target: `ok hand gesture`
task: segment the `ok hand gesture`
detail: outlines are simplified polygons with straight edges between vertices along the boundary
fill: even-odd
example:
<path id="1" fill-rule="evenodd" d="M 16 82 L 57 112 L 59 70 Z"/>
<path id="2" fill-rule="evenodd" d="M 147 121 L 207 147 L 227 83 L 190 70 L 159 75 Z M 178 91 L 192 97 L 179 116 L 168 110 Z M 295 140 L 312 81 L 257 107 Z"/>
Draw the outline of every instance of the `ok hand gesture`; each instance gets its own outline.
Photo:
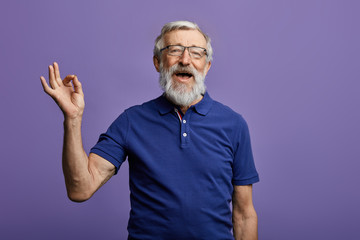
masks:
<path id="1" fill-rule="evenodd" d="M 43 88 L 46 93 L 51 96 L 60 108 L 64 115 L 65 119 L 81 119 L 83 114 L 84 108 L 85 107 L 84 96 L 81 84 L 76 75 L 68 75 L 62 80 L 60 76 L 59 67 L 55 61 L 52 65 L 49 66 L 49 79 L 50 87 L 47 83 L 46 79 L 42 76 L 40 77 Z"/>

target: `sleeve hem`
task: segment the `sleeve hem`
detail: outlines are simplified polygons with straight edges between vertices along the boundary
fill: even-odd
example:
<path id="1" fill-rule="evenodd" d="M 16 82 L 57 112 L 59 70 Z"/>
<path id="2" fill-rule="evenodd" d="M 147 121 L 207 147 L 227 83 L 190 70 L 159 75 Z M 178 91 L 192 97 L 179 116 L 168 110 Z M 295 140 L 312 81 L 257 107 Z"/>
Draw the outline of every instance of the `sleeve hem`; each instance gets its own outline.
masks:
<path id="1" fill-rule="evenodd" d="M 259 176 L 257 175 L 251 178 L 240 180 L 233 180 L 233 185 L 247 185 L 252 184 L 258 182 L 259 182 Z"/>
<path id="2" fill-rule="evenodd" d="M 116 175 L 120 167 L 121 163 L 120 163 L 110 155 L 106 153 L 100 149 L 96 148 L 92 148 L 90 151 L 90 153 L 94 153 L 98 155 L 111 163 L 115 166 L 115 175 Z"/>

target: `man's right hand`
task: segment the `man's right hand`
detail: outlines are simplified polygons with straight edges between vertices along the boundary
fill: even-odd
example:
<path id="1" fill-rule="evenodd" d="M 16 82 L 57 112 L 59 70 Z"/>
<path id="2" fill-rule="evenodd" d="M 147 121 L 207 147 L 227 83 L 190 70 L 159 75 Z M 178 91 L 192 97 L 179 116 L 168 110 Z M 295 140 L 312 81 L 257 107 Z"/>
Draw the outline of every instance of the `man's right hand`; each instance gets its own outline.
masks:
<path id="1" fill-rule="evenodd" d="M 49 66 L 49 79 L 50 87 L 47 83 L 46 79 L 42 76 L 40 77 L 41 81 L 43 87 L 45 92 L 54 99 L 57 104 L 60 108 L 64 115 L 65 119 L 81 119 L 83 114 L 84 108 L 85 107 L 84 96 L 81 84 L 76 75 L 68 75 L 62 80 L 60 76 L 59 65 L 55 62 Z"/>

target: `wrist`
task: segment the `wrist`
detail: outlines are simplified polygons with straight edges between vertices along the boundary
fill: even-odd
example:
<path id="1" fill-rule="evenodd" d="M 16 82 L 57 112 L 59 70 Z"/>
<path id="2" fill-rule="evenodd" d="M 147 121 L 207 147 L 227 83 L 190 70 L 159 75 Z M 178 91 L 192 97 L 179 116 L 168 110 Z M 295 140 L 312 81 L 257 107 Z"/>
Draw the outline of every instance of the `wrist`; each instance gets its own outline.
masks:
<path id="1" fill-rule="evenodd" d="M 69 117 L 65 116 L 64 119 L 64 126 L 72 127 L 81 126 L 82 118 L 82 116 L 74 117 Z"/>

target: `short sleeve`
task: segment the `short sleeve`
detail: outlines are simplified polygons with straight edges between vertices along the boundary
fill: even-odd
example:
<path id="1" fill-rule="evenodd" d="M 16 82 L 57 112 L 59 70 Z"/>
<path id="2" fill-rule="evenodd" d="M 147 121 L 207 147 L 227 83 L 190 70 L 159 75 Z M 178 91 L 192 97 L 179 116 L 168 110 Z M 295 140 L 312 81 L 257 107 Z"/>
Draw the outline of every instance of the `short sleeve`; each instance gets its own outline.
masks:
<path id="1" fill-rule="evenodd" d="M 259 177 L 257 171 L 255 167 L 251 145 L 249 130 L 246 122 L 241 116 L 239 126 L 239 131 L 236 135 L 235 144 L 236 142 L 236 148 L 234 156 L 233 165 L 233 185 L 246 185 L 255 183 L 259 181 Z"/>
<path id="2" fill-rule="evenodd" d="M 115 166 L 116 170 L 115 174 L 117 173 L 121 165 L 125 160 L 127 156 L 126 145 L 127 134 L 129 126 L 129 123 L 126 111 L 120 115 L 110 126 L 106 132 L 100 135 L 99 139 L 95 146 L 89 152 L 94 153 L 102 157 L 110 162 Z"/>

